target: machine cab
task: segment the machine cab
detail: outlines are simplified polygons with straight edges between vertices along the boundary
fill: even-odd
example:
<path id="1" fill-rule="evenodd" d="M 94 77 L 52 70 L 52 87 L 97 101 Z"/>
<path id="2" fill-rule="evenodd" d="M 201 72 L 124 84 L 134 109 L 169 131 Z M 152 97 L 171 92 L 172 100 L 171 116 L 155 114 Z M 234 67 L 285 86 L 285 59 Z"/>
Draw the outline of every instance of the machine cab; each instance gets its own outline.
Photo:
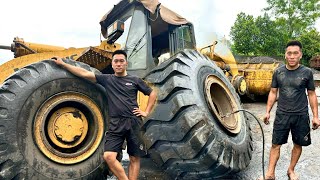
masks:
<path id="1" fill-rule="evenodd" d="M 115 42 L 121 44 L 123 49 L 128 53 L 128 72 L 142 78 L 152 69 L 165 59 L 184 49 L 195 49 L 196 47 L 193 25 L 180 16 L 160 4 L 156 1 L 149 2 L 145 1 L 133 1 L 123 0 L 118 3 L 110 12 L 106 14 L 100 22 L 102 35 L 106 38 L 108 43 L 111 44 Z"/>

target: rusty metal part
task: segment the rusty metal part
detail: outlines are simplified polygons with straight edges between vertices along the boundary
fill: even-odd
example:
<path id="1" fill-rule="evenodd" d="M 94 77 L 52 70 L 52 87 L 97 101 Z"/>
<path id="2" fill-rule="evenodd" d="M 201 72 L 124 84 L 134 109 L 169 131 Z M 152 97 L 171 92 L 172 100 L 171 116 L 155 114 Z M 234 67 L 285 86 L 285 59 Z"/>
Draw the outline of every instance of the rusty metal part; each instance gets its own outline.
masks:
<path id="1" fill-rule="evenodd" d="M 16 48 L 21 46 L 23 48 L 27 50 L 32 54 L 37 53 L 37 51 L 36 51 L 21 43 L 17 42 L 14 47 L 16 47 L 13 49 L 17 49 Z M 16 58 L 18 56 L 17 54 Z"/>
<path id="2" fill-rule="evenodd" d="M 205 97 L 208 104 L 211 110 L 214 115 L 218 120 L 225 128 L 225 129 L 234 134 L 238 134 L 240 132 L 241 128 L 241 119 L 239 114 L 233 114 L 232 115 L 231 113 L 237 110 L 237 106 L 235 98 L 232 95 L 229 88 L 227 86 L 221 79 L 216 76 L 212 75 L 208 75 L 205 81 Z M 230 114 L 229 117 L 225 115 Z"/>
<path id="3" fill-rule="evenodd" d="M 111 64 L 112 56 L 112 51 L 108 51 L 94 47 L 90 47 L 86 49 L 77 60 L 78 61 L 83 62 L 90 65 L 91 66 L 97 68 L 98 70 L 102 70 L 103 69 L 110 64 Z"/>
<path id="4" fill-rule="evenodd" d="M 315 69 L 320 70 L 320 55 L 316 55 L 318 56 L 315 56 L 312 58 L 311 59 L 309 62 L 310 67 Z"/>
<path id="5" fill-rule="evenodd" d="M 13 41 L 12 50 L 14 53 L 15 57 L 19 57 L 30 54 L 47 52 L 60 51 L 65 50 L 66 48 L 58 46 L 47 45 L 43 44 L 39 44 L 35 43 L 25 42 L 23 38 L 15 37 Z"/>
<path id="6" fill-rule="evenodd" d="M 104 121 L 103 116 L 98 106 L 87 96 L 74 92 L 65 92 L 60 94 L 55 95 L 42 104 L 36 115 L 33 129 L 35 141 L 40 150 L 45 156 L 53 161 L 63 164 L 74 164 L 83 161 L 93 154 L 97 149 L 102 141 L 104 129 Z"/>

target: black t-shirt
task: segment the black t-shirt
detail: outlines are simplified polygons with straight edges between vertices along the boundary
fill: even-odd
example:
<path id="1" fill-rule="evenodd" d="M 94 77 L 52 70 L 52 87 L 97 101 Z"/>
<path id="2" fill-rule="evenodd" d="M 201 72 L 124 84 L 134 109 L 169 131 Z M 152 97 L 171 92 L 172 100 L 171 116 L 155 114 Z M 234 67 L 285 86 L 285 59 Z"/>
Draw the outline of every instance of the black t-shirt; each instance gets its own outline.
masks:
<path id="1" fill-rule="evenodd" d="M 138 91 L 140 91 L 144 94 L 149 96 L 152 90 L 144 81 L 137 77 L 129 75 L 122 77 L 115 76 L 114 74 L 102 74 L 100 75 L 95 75 L 96 77 L 97 83 L 101 84 L 106 90 L 108 102 L 108 109 L 110 117 L 133 117 L 135 116 L 132 112 L 134 108 L 138 108 L 137 95 Z"/>
<path id="2" fill-rule="evenodd" d="M 291 114 L 304 114 L 308 113 L 308 102 L 306 93 L 306 89 L 309 90 L 315 90 L 312 71 L 308 68 L 302 65 L 300 65 L 297 69 L 293 70 L 288 70 L 285 65 L 284 65 L 275 70 L 273 74 L 271 88 L 279 88 L 279 95 L 277 109 L 278 113 L 286 114 L 290 113 Z"/>

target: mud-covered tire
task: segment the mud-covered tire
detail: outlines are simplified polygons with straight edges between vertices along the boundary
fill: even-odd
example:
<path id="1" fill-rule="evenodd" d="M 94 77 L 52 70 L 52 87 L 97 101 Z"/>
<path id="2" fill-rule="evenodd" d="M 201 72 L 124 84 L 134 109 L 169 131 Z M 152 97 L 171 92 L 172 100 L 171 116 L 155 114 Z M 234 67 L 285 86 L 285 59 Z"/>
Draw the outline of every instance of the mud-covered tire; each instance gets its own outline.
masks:
<path id="1" fill-rule="evenodd" d="M 240 132 L 236 133 L 230 133 L 220 122 L 210 108 L 207 102 L 205 92 L 205 81 L 207 76 L 212 75 L 221 80 L 225 85 L 231 95 L 227 98 L 235 102 L 233 110 L 241 109 L 239 98 L 231 84 L 218 66 L 207 58 L 196 51 L 192 50 L 184 50 L 157 67 L 148 74 L 145 79 L 154 85 L 158 92 L 158 96 L 157 103 L 153 112 L 143 125 L 143 135 L 149 155 L 154 161 L 174 178 L 181 179 L 189 179 L 218 178 L 230 173 L 235 173 L 247 167 L 251 159 L 253 148 L 250 128 L 245 115 L 241 112 L 236 115 L 240 120 Z M 215 104 L 224 113 L 228 113 L 221 109 L 221 105 Z M 215 96 L 214 88 L 211 94 Z M 224 95 L 217 92 L 217 96 Z M 218 86 L 219 91 L 224 92 Z"/>
<path id="2" fill-rule="evenodd" d="M 62 106 L 69 102 L 68 106 L 77 105 L 93 117 L 86 117 L 88 121 L 89 126 L 86 138 L 82 141 L 82 145 L 78 145 L 70 150 L 70 156 L 74 156 L 81 151 L 85 152 L 88 149 L 81 149 L 81 146 L 91 146 L 91 141 L 97 143 L 94 149 L 90 155 L 79 162 L 66 164 L 63 162 L 57 162 L 49 158 L 38 147 L 34 136 L 36 115 L 45 103 L 54 97 L 66 93 L 70 93 L 80 97 L 86 97 L 93 106 L 101 112 L 102 118 L 107 118 L 107 108 L 105 93 L 101 87 L 83 79 L 77 77 L 56 65 L 52 60 L 45 60 L 28 66 L 19 70 L 5 81 L 0 87 L 0 179 L 104 179 L 103 175 L 105 167 L 102 156 L 103 152 L 103 136 L 100 131 L 104 131 L 106 124 L 95 124 L 97 119 L 93 112 L 89 112 L 91 107 L 87 107 L 79 101 L 64 102 L 58 105 Z M 84 68 L 95 73 L 100 73 L 99 71 L 85 64 L 69 60 L 66 60 L 67 63 Z M 96 130 L 99 134 L 100 139 L 95 140 Z M 62 154 L 68 156 L 67 149 Z M 46 137 L 47 134 L 40 134 Z M 43 126 L 47 126 L 44 122 Z"/>

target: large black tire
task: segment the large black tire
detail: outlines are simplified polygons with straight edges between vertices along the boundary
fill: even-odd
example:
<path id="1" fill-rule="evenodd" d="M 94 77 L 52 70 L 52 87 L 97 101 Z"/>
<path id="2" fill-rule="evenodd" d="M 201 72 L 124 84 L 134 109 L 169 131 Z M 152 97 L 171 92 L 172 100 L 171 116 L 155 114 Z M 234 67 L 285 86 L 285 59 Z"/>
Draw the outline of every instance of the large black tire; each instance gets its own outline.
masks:
<path id="1" fill-rule="evenodd" d="M 19 70 L 13 75 L 6 80 L 0 88 L 0 179 L 104 179 L 103 174 L 105 167 L 102 156 L 103 152 L 103 134 L 106 124 L 103 119 L 107 117 L 107 107 L 105 94 L 102 88 L 90 82 L 77 77 L 59 67 L 52 60 L 46 60 L 28 66 Z M 65 108 L 62 106 L 71 107 L 76 106 L 86 117 L 88 125 L 86 136 L 82 139 L 80 144 L 76 145 L 71 144 L 72 148 L 66 149 L 60 148 L 56 146 L 50 141 L 47 132 L 43 134 L 42 130 L 48 128 L 48 119 L 50 114 L 59 108 Z M 39 146 L 42 142 L 42 138 L 46 139 L 45 146 L 47 151 L 59 153 L 56 155 L 71 161 L 69 163 L 59 162 L 59 158 L 50 158 L 43 152 Z M 36 115 L 41 114 L 40 109 L 46 111 L 45 104 L 50 105 L 49 101 L 55 98 L 59 100 L 60 104 L 56 100 L 57 106 L 52 108 L 52 112 L 48 112 L 46 119 L 41 119 Z M 93 72 L 98 73 L 100 72 L 85 64 L 69 60 L 66 61 L 70 64 L 82 67 Z M 37 130 L 35 118 L 42 122 L 41 132 Z M 82 158 L 87 151 L 93 152 L 86 157 L 76 162 L 73 158 Z M 72 111 L 74 118 L 84 118 L 81 114 Z M 68 98 L 71 93 L 76 97 L 74 100 L 66 101 L 63 99 Z M 96 114 L 93 108 L 101 113 L 102 118 Z M 35 137 L 36 132 L 41 136 Z M 78 136 L 74 139 L 79 140 Z"/>
<path id="2" fill-rule="evenodd" d="M 219 121 L 218 116 L 225 115 L 241 108 L 240 101 L 233 87 L 229 81 L 218 66 L 207 58 L 196 51 L 192 50 L 186 50 L 179 53 L 150 72 L 145 79 L 154 85 L 158 92 L 157 104 L 153 112 L 143 125 L 143 137 L 146 143 L 146 147 L 151 158 L 174 178 L 181 179 L 189 179 L 218 178 L 230 173 L 235 173 L 247 167 L 251 159 L 253 149 L 251 133 L 249 125 L 246 120 L 245 116 L 242 112 L 226 117 L 238 118 L 240 132 L 231 132 Z M 220 84 L 211 83 L 209 96 L 207 94 L 206 78 L 210 76 L 217 78 Z M 208 97 L 213 99 L 216 109 L 216 113 L 212 110 L 212 106 L 208 105 Z"/>

